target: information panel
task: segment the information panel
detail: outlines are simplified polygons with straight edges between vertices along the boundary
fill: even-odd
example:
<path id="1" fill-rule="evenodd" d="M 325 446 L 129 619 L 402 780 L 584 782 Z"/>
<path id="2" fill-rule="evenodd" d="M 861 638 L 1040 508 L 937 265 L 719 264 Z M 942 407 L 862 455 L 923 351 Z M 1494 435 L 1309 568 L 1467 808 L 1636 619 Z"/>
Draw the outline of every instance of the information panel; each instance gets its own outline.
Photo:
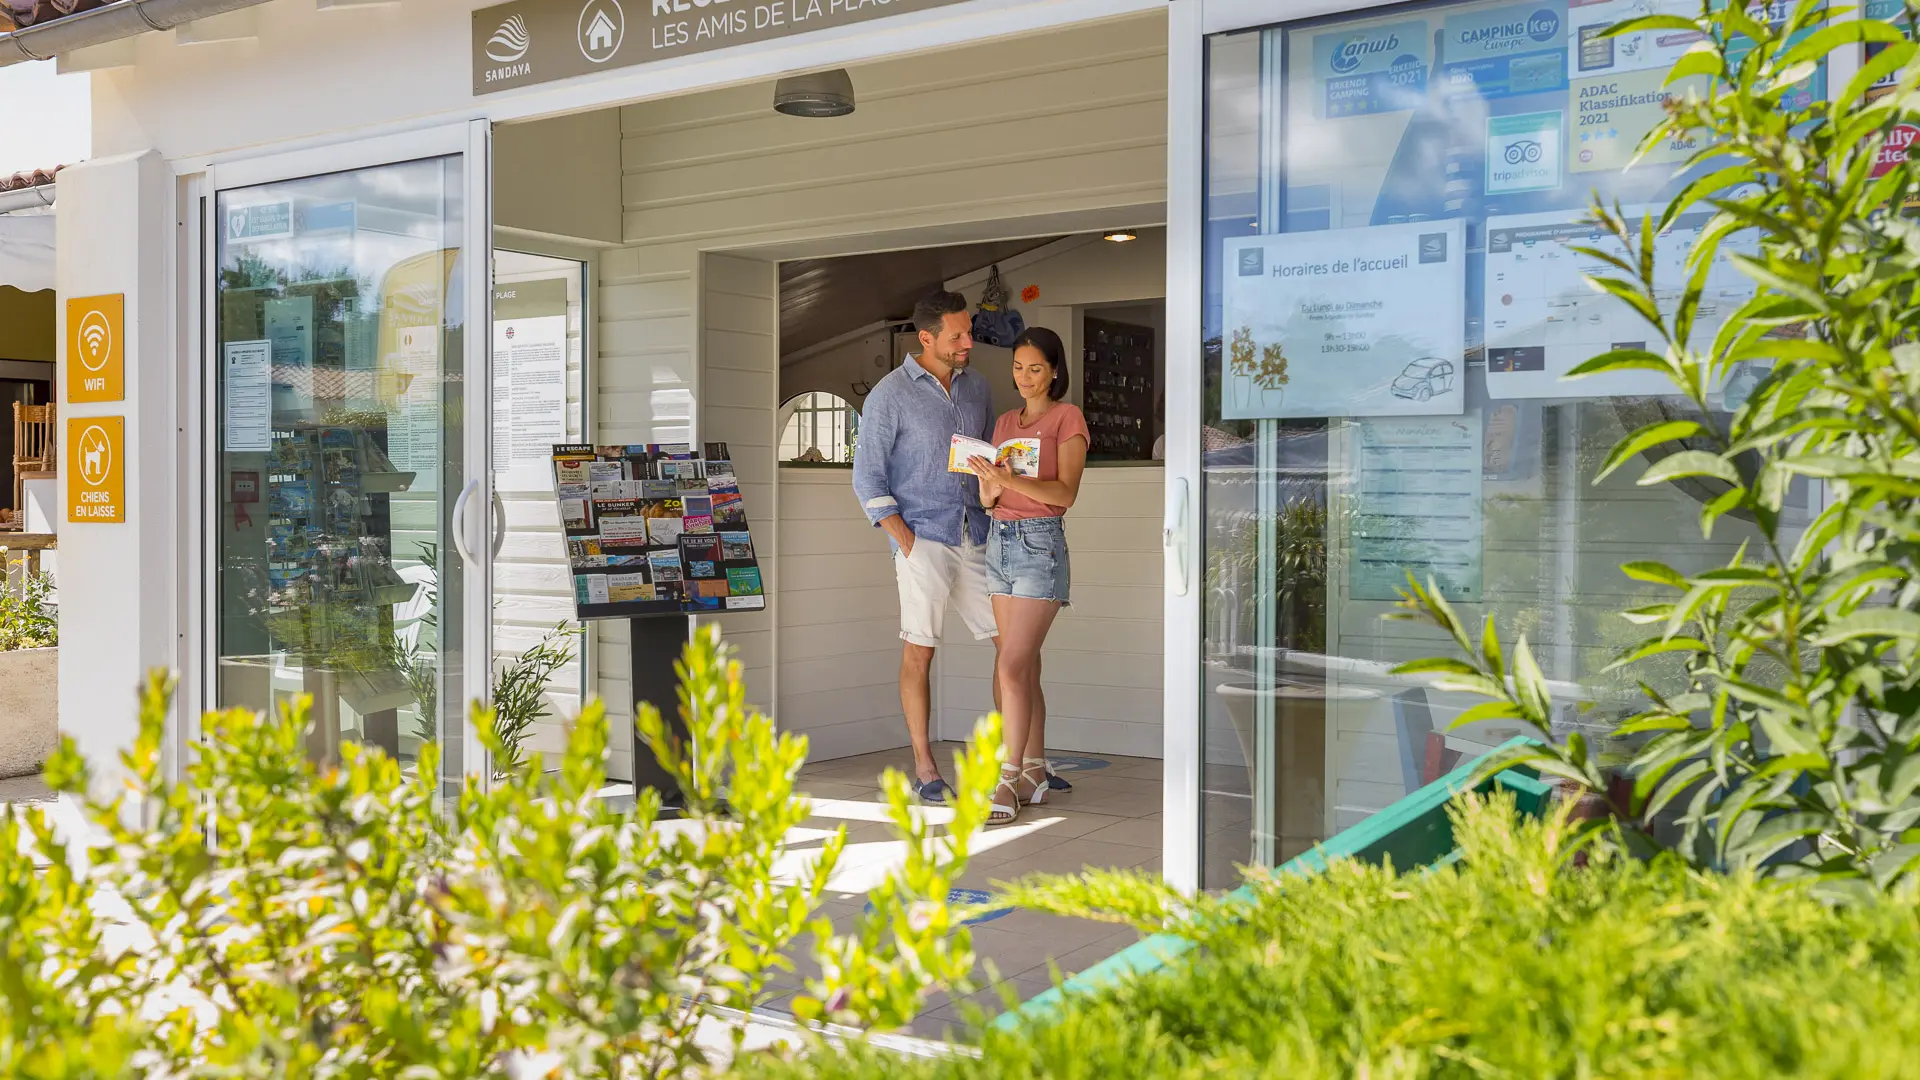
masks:
<path id="1" fill-rule="evenodd" d="M 1463 222 L 1453 220 L 1241 238 L 1226 242 L 1223 291 L 1226 332 L 1222 416 L 1229 419 L 1339 416 L 1460 414 L 1464 406 L 1465 243 Z"/>
<path id="2" fill-rule="evenodd" d="M 765 609 L 764 587 L 738 483 L 726 443 L 706 443 L 702 455 L 687 444 L 626 445 L 556 444 L 552 449 L 555 484 L 572 577 L 577 620 L 581 621 L 661 614 Z"/>

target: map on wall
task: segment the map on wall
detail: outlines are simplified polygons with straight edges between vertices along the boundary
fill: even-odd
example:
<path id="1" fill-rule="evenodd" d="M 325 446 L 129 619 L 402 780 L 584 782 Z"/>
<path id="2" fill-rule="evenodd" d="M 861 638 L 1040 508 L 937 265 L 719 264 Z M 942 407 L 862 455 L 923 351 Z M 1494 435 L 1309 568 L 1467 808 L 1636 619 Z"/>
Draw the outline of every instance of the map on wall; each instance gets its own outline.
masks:
<path id="1" fill-rule="evenodd" d="M 1566 379 L 1568 371 L 1591 358 L 1616 349 L 1639 348 L 1665 351 L 1652 327 L 1629 305 L 1588 285 L 1586 274 L 1618 276 L 1618 270 L 1575 249 L 1588 248 L 1625 255 L 1622 246 L 1596 225 L 1581 222 L 1584 210 L 1488 218 L 1484 295 L 1488 393 L 1493 398 L 1641 396 L 1677 393 L 1668 377 L 1656 371 L 1629 371 Z M 1707 277 L 1691 340 L 1697 345 L 1709 341 L 1730 314 L 1754 293 L 1753 282 L 1730 261 L 1735 252 L 1753 253 L 1757 247 L 1736 237 L 1721 242 Z M 1671 318 L 1686 280 L 1686 261 L 1712 213 L 1682 215 L 1655 245 L 1655 294 L 1662 315 Z M 1659 208 L 1639 207 L 1626 212 L 1631 221 Z"/>
<path id="2" fill-rule="evenodd" d="M 1222 416 L 1228 419 L 1343 416 L 1459 414 L 1465 398 L 1465 232 L 1461 220 L 1260 236 L 1226 241 L 1222 274 L 1224 326 Z"/>
<path id="3" fill-rule="evenodd" d="M 551 448 L 556 489 L 572 578 L 577 620 L 685 613 L 765 609 L 764 587 L 736 475 L 726 443 L 707 443 L 701 455 L 688 444 L 605 446 L 560 443 Z"/>

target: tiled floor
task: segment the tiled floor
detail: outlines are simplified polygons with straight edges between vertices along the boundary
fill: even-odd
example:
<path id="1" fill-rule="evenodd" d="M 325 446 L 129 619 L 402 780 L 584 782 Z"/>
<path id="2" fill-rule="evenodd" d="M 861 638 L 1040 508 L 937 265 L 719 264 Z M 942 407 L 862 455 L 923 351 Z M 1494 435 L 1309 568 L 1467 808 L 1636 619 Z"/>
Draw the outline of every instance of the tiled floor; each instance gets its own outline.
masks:
<path id="1" fill-rule="evenodd" d="M 1083 767 L 1062 772 L 1076 787 L 1053 804 L 1025 808 L 1015 824 L 989 827 L 975 844 L 973 857 L 957 887 L 991 893 L 995 884 L 1035 873 L 1069 873 L 1092 867 L 1131 868 L 1156 874 L 1161 868 L 1161 761 L 1083 755 L 1069 762 Z M 847 826 L 848 844 L 832 882 L 825 911 L 837 921 L 854 919 L 864 907 L 866 894 L 902 856 L 879 801 L 879 775 L 889 766 L 905 769 L 912 760 L 906 750 L 810 764 L 802 772 L 801 787 L 814 801 L 814 832 L 797 838 L 788 856 L 804 860 L 836 826 Z M 1023 1001 L 1052 986 L 1050 965 L 1057 965 L 1063 976 L 1078 973 L 1139 939 L 1135 931 L 1102 923 L 1012 910 L 970 927 L 984 982 L 988 968 Z M 913 1025 L 913 1035 L 938 1038 L 962 1032 L 962 1004 L 938 995 Z M 997 1012 L 1002 995 L 998 986 L 974 994 L 974 1003 Z M 937 759 L 950 762 L 954 746 L 936 748 Z M 802 975 L 812 970 L 810 962 L 798 962 Z M 931 808 L 929 815 L 936 823 L 944 812 Z M 783 1009 L 784 994 L 768 1007 Z"/>

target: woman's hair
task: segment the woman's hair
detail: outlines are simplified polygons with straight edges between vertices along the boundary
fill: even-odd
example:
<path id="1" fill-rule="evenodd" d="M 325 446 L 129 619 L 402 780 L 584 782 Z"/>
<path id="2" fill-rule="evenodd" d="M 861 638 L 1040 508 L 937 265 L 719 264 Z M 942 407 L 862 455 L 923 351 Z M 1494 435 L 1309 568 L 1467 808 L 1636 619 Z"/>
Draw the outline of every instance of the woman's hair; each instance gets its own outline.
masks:
<path id="1" fill-rule="evenodd" d="M 1030 346 L 1040 351 L 1053 372 L 1052 379 L 1048 389 L 1048 395 L 1051 400 L 1058 401 L 1064 398 L 1070 386 L 1070 374 L 1066 359 L 1065 348 L 1059 336 L 1052 330 L 1038 326 L 1025 329 L 1014 341 L 1012 348 L 1017 357 L 1018 349 Z"/>

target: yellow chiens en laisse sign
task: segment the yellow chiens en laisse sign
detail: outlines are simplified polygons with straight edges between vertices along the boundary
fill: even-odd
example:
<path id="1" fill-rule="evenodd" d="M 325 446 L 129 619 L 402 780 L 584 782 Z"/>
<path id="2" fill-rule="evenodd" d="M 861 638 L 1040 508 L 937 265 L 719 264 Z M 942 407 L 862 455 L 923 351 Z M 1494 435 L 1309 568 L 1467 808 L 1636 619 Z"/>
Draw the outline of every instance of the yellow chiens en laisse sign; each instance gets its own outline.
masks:
<path id="1" fill-rule="evenodd" d="M 68 417 L 66 434 L 67 521 L 76 523 L 119 522 L 125 521 L 125 458 L 124 417 Z"/>

